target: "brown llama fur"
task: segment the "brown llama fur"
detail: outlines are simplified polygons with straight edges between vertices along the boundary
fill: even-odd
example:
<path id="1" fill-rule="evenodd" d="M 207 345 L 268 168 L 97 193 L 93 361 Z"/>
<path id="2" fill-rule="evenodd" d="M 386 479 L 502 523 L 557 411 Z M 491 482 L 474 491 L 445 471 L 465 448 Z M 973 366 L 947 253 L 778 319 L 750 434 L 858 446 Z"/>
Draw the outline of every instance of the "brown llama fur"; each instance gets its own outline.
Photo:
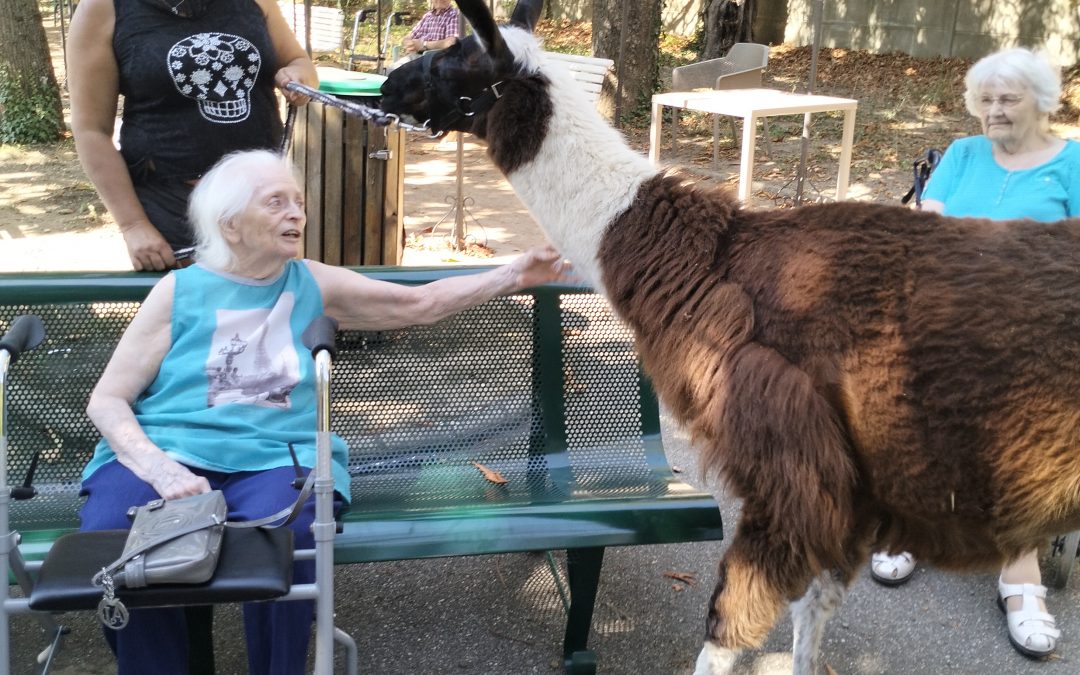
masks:
<path id="1" fill-rule="evenodd" d="M 834 569 L 846 584 L 873 548 L 908 551 L 939 567 L 965 570 L 999 565 L 1054 535 L 1080 526 L 1080 220 L 1047 223 L 946 218 L 903 208 L 850 202 L 762 212 L 742 209 L 730 193 L 668 172 L 643 184 L 632 207 L 615 220 L 604 235 L 599 255 L 609 298 L 636 333 L 642 358 L 661 398 L 695 437 L 707 472 L 721 475 L 744 504 L 739 528 L 721 567 L 708 632 L 729 647 L 759 646 L 787 602 L 796 599 L 821 572 Z"/>
<path id="2" fill-rule="evenodd" d="M 552 240 L 592 282 L 600 282 L 616 310 L 634 330 L 643 362 L 661 399 L 695 439 L 707 472 L 721 477 L 743 501 L 741 517 L 720 567 L 697 673 L 729 673 L 738 647 L 759 647 L 785 605 L 794 600 L 796 671 L 814 671 L 825 621 L 842 601 L 843 589 L 874 548 L 910 551 L 926 562 L 953 569 L 987 569 L 1028 551 L 1054 535 L 1080 527 L 1080 219 L 1053 223 L 958 219 L 877 204 L 847 202 L 771 211 L 744 210 L 729 192 L 674 172 L 658 174 L 594 113 L 567 74 L 545 62 L 534 39 L 524 33 L 540 16 L 539 0 L 519 0 L 511 17 L 518 27 L 501 33 L 481 0 L 457 0 L 477 36 L 393 72 L 383 87 L 383 110 L 431 122 L 435 130 L 470 130 L 489 142 L 489 154 Z M 485 102 L 471 118 L 456 113 L 462 100 Z"/>

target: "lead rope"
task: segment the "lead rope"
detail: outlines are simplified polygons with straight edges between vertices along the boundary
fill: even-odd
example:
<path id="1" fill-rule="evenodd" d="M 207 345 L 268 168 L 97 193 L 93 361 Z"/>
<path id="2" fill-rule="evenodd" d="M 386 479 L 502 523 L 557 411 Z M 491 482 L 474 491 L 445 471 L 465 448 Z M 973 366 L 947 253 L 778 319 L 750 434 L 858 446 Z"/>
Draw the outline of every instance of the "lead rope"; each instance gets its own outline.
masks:
<path id="1" fill-rule="evenodd" d="M 288 154 L 291 145 L 293 128 L 294 127 L 297 110 L 296 106 L 290 103 L 288 106 L 287 114 L 282 137 L 280 149 L 280 153 L 283 157 Z"/>
<path id="2" fill-rule="evenodd" d="M 395 125 L 399 128 L 408 131 L 425 132 L 431 136 L 430 119 L 417 126 L 403 121 L 397 115 L 384 112 L 380 109 L 353 102 L 347 101 L 296 82 L 292 81 L 285 85 L 286 89 L 302 94 L 325 105 L 329 105 L 341 109 L 346 113 L 372 122 L 378 126 L 386 126 Z M 288 116 L 293 116 L 292 105 Z M 287 128 L 287 132 L 292 130 Z"/>

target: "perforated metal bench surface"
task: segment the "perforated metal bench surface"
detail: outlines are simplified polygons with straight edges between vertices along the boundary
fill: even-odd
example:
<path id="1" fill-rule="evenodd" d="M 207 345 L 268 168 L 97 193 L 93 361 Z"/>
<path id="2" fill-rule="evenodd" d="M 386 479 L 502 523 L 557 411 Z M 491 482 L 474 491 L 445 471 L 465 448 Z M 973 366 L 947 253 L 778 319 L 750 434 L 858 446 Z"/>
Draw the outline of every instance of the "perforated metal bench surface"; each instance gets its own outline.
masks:
<path id="1" fill-rule="evenodd" d="M 669 468 L 661 443 L 658 404 L 638 365 L 631 336 L 601 297 L 584 288 L 551 286 L 499 298 L 432 326 L 380 332 L 341 332 L 332 385 L 331 425 L 349 444 L 352 505 L 334 542 L 335 562 L 343 563 L 529 551 L 566 550 L 569 596 L 563 654 L 566 671 L 586 675 L 596 672 L 596 657 L 586 646 L 606 546 L 721 540 L 722 520 L 713 498 L 679 481 Z M 11 502 L 11 526 L 22 534 L 20 552 L 29 560 L 44 558 L 55 539 L 77 527 L 79 476 L 99 437 L 84 413 L 86 401 L 118 339 L 157 277 L 149 274 L 0 275 L 0 322 L 28 312 L 42 317 L 48 334 L 44 344 L 21 357 L 9 379 L 9 482 L 20 483 L 34 455 L 40 453 L 35 499 Z M 368 268 L 365 274 L 399 283 L 418 284 L 472 269 Z M 507 481 L 499 485 L 484 478 L 480 467 L 500 473 Z"/>
<path id="2" fill-rule="evenodd" d="M 630 335 L 599 295 L 578 287 L 545 287 L 492 301 L 432 326 L 376 333 L 344 332 L 339 337 L 340 355 L 334 366 L 332 426 L 349 443 L 353 505 L 335 542 L 336 560 L 345 562 L 721 539 L 720 515 L 712 498 L 683 484 L 671 473 L 662 449 L 656 400 L 640 371 Z M 35 482 L 40 494 L 32 500 L 12 503 L 12 524 L 23 533 L 23 553 L 38 559 L 57 536 L 77 526 L 79 475 L 99 436 L 84 414 L 86 400 L 119 337 L 156 277 L 138 274 L 0 275 L 0 318 L 25 313 L 40 314 L 47 328 L 47 343 L 20 359 L 9 390 L 10 481 L 20 482 L 34 453 L 42 452 Z M 464 271 L 370 268 L 367 274 L 403 283 L 419 283 Z M 499 472 L 508 482 L 501 486 L 485 480 L 476 464 Z"/>

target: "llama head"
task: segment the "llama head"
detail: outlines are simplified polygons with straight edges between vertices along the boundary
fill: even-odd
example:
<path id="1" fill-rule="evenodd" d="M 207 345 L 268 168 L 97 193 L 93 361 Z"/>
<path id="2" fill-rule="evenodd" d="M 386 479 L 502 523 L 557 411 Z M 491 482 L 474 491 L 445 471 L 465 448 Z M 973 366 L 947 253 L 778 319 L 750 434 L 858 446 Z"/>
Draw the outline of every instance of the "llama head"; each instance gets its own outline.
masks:
<path id="1" fill-rule="evenodd" d="M 502 88 L 509 80 L 535 72 L 539 47 L 530 34 L 541 12 L 542 0 L 519 0 L 512 13 L 507 36 L 500 31 L 484 0 L 457 0 L 459 8 L 472 27 L 474 33 L 447 49 L 426 52 L 420 57 L 393 70 L 382 86 L 380 105 L 383 111 L 419 122 L 427 121 L 433 133 L 442 134 L 452 130 L 471 132 L 483 137 L 483 120 L 486 112 L 502 95 Z M 512 49 L 508 42 L 521 42 Z M 532 57 L 517 53 L 531 51 Z"/>

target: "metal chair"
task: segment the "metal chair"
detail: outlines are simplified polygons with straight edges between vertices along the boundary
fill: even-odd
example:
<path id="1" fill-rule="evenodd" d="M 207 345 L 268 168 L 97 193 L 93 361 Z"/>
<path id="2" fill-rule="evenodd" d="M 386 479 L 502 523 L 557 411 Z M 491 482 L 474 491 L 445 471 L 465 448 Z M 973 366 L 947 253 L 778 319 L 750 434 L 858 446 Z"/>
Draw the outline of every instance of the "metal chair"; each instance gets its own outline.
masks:
<path id="1" fill-rule="evenodd" d="M 768 62 L 769 49 L 767 45 L 752 43 L 735 43 L 724 57 L 704 61 L 674 68 L 672 72 L 672 91 L 689 91 L 699 89 L 734 89 L 761 88 L 762 74 Z M 713 115 L 713 133 L 714 163 L 717 157 L 716 148 L 719 136 L 719 115 Z M 766 156 L 771 155 L 770 138 L 767 118 L 762 118 Z M 672 147 L 676 143 L 678 109 L 673 110 L 672 138 Z M 738 138 L 734 117 L 730 118 L 733 142 Z"/>

